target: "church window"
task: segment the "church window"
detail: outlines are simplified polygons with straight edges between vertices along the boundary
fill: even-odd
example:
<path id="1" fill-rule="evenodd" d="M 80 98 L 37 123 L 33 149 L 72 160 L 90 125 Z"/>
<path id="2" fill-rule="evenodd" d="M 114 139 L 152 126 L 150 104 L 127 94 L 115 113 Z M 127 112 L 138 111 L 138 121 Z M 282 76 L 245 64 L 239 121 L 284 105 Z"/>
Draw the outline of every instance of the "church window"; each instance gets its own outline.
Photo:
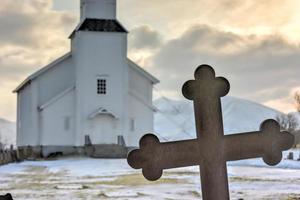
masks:
<path id="1" fill-rule="evenodd" d="M 70 129 L 70 117 L 65 117 L 64 120 L 64 128 L 66 131 Z"/>
<path id="2" fill-rule="evenodd" d="M 107 92 L 106 88 L 107 84 L 107 83 L 106 79 L 98 79 L 97 82 L 97 93 L 100 94 L 106 94 Z"/>
<path id="3" fill-rule="evenodd" d="M 136 119 L 132 118 L 130 120 L 130 127 L 131 131 L 135 131 L 135 120 Z"/>

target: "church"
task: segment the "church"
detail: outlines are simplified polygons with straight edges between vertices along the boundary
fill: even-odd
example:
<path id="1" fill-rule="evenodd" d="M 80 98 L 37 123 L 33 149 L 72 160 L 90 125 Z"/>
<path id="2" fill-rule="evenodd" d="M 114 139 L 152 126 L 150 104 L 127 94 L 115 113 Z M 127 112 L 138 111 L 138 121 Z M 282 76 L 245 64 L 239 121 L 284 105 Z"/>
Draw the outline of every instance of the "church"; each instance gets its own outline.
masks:
<path id="1" fill-rule="evenodd" d="M 70 36 L 71 45 L 70 52 L 64 55 L 48 65 L 31 75 L 14 90 L 17 95 L 17 147 L 25 152 L 31 151 L 38 155 L 45 157 L 55 153 L 69 154 L 73 153 L 86 154 L 97 157 L 125 157 L 128 150 L 138 146 L 139 139 L 146 133 L 153 131 L 153 125 L 155 108 L 152 104 L 152 96 L 153 86 L 159 82 L 155 77 L 127 58 L 127 36 L 128 32 L 116 18 L 116 0 L 80 0 L 80 22 Z"/>

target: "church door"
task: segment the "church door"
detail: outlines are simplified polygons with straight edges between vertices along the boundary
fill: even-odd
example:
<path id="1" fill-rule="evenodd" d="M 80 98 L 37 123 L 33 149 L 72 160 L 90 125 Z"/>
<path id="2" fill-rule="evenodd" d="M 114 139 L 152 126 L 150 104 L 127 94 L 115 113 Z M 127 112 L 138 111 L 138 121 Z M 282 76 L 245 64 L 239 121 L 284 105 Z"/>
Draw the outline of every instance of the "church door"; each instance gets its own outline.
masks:
<path id="1" fill-rule="evenodd" d="M 92 144 L 116 144 L 117 140 L 117 137 L 115 131 L 115 127 L 114 123 L 115 119 L 112 117 L 108 115 L 97 115 L 93 120 L 93 127 L 91 139 Z"/>

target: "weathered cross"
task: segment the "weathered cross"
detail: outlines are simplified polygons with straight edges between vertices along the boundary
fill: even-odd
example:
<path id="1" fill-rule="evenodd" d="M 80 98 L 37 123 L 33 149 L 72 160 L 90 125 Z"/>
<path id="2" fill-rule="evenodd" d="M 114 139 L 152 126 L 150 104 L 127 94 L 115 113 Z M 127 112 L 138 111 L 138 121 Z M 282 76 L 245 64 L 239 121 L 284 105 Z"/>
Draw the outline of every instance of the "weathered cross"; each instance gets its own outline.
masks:
<path id="1" fill-rule="evenodd" d="M 238 134 L 228 135 L 224 136 L 221 103 L 221 97 L 226 96 L 230 89 L 230 84 L 224 77 L 215 77 L 214 69 L 207 65 L 202 65 L 195 71 L 195 80 L 191 80 L 185 83 L 182 90 L 184 96 L 188 99 L 194 101 L 194 105 L 197 135 L 197 139 L 164 143 L 160 143 L 158 138 L 154 135 L 150 134 L 144 136 L 140 141 L 140 148 L 129 153 L 128 158 L 128 162 L 130 166 L 136 169 L 142 169 L 143 176 L 151 181 L 158 180 L 162 175 L 164 169 L 183 167 L 196 165 L 200 165 L 202 194 L 204 200 L 229 200 L 227 169 L 226 161 L 230 161 L 253 158 L 262 157 L 265 163 L 269 165 L 276 165 L 282 160 L 282 151 L 286 150 L 292 147 L 294 140 L 293 135 L 287 132 L 280 132 L 280 126 L 275 120 L 267 120 L 261 124 L 260 131 Z"/>

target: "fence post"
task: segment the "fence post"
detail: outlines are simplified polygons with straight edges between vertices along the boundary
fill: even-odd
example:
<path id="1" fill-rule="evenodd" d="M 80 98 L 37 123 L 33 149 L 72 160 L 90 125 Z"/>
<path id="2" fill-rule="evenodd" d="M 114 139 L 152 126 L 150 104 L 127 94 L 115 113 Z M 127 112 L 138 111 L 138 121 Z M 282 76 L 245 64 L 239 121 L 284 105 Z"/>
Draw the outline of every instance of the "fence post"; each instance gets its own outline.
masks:
<path id="1" fill-rule="evenodd" d="M 4 151 L 0 150 L 0 164 L 1 166 L 4 162 L 2 161 L 4 161 L 3 156 L 3 152 Z"/>

